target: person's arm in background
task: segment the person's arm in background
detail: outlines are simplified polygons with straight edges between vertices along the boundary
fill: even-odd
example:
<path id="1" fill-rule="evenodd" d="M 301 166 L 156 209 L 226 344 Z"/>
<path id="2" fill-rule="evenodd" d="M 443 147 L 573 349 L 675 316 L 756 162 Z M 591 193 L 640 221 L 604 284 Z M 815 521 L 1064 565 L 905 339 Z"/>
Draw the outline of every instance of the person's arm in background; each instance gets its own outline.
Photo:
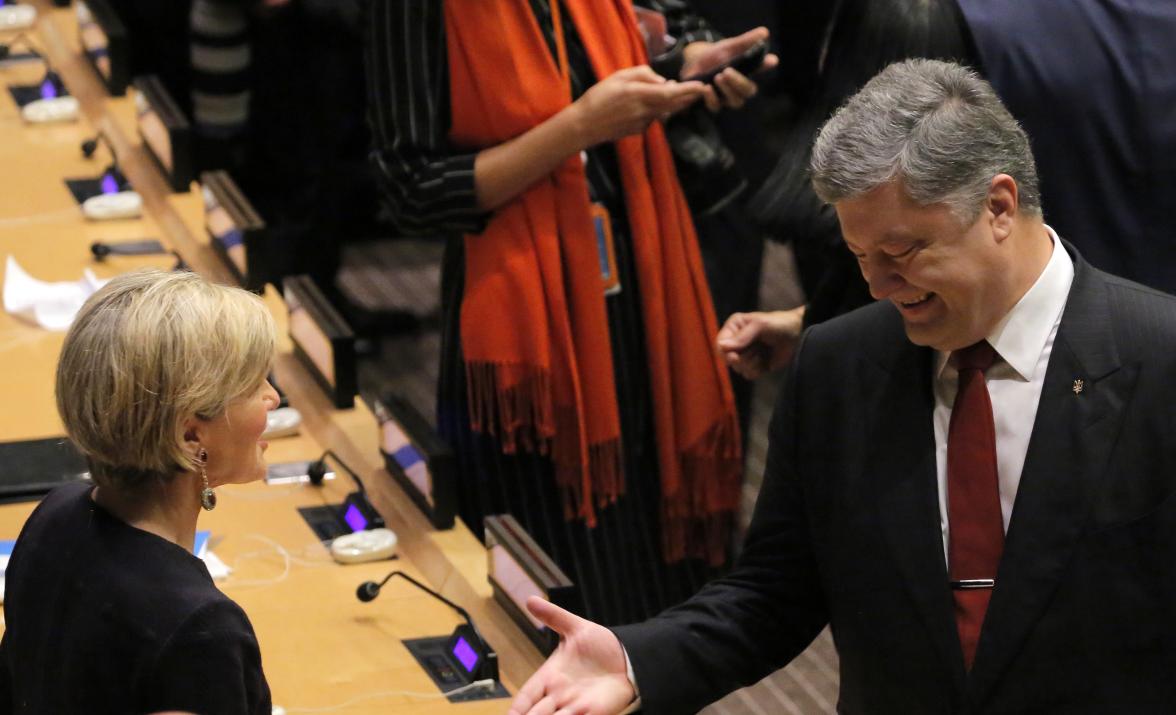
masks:
<path id="1" fill-rule="evenodd" d="M 520 136 L 479 153 L 475 163 L 476 192 L 479 205 L 486 210 L 492 210 L 512 199 L 536 181 L 551 172 L 568 157 L 592 146 L 643 131 L 651 122 L 676 113 L 699 99 L 705 89 L 701 83 L 667 81 L 647 66 L 643 65 L 617 71 L 591 87 L 576 101 L 552 117 Z"/>
<path id="2" fill-rule="evenodd" d="M 429 0 L 374 0 L 368 7 L 364 55 L 368 92 L 368 116 L 374 147 L 372 159 L 393 224 L 405 235 L 433 235 L 480 232 L 488 218 L 475 199 L 474 154 L 451 151 L 447 139 L 450 118 L 447 60 L 442 3 Z"/>
<path id="3" fill-rule="evenodd" d="M 746 379 L 753 380 L 769 372 L 787 367 L 803 329 L 806 307 L 802 306 L 788 310 L 731 314 L 716 337 L 717 346 L 730 367 Z"/>
<path id="4" fill-rule="evenodd" d="M 645 66 L 623 69 L 597 83 L 573 104 L 520 136 L 475 153 L 454 152 L 446 140 L 450 122 L 448 76 L 443 3 L 432 0 L 376 0 L 370 5 L 365 56 L 369 84 L 370 118 L 376 147 L 373 157 L 397 226 L 406 233 L 479 232 L 488 213 L 514 198 L 565 160 L 588 147 L 642 131 L 652 121 L 677 112 L 697 100 L 705 89 L 700 83 L 667 81 Z"/>

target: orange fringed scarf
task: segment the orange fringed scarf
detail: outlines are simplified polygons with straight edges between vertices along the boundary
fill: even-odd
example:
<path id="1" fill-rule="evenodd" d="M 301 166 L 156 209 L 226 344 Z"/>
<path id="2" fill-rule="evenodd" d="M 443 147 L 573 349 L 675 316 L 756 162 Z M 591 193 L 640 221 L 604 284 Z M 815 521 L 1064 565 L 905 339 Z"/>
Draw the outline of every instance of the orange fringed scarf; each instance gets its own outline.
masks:
<path id="1" fill-rule="evenodd" d="M 569 519 L 578 515 L 595 526 L 595 509 L 611 504 L 624 492 L 621 435 L 603 285 L 584 169 L 579 156 L 572 156 L 548 176 L 496 211 L 483 234 L 465 236 L 465 288 L 460 324 L 473 430 L 495 434 L 506 453 L 537 451 L 551 456 Z M 669 563 L 691 556 L 722 564 L 740 492 L 740 439 L 728 374 L 711 342 L 717 328 L 692 224 L 662 127 L 655 122 L 643 133 L 616 142 L 640 290 L 661 484 L 663 555 Z M 571 98 L 558 2 L 552 2 L 560 62 L 554 61 L 527 0 L 445 0 L 452 115 L 451 142 L 465 149 L 486 148 L 520 135 L 568 106 Z M 598 79 L 648 60 L 629 0 L 564 0 Z"/>

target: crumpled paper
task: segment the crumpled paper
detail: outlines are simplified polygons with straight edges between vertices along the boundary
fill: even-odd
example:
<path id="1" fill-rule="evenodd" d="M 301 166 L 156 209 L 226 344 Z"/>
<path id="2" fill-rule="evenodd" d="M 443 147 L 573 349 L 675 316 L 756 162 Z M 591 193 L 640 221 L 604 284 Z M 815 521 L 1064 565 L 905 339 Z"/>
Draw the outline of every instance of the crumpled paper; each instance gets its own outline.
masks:
<path id="1" fill-rule="evenodd" d="M 107 281 L 96 277 L 89 268 L 84 269 L 82 278 L 75 282 L 49 282 L 38 280 L 27 273 L 10 254 L 7 258 L 3 294 L 4 309 L 9 313 L 44 328 L 54 331 L 66 331 L 86 299 L 104 285 Z"/>

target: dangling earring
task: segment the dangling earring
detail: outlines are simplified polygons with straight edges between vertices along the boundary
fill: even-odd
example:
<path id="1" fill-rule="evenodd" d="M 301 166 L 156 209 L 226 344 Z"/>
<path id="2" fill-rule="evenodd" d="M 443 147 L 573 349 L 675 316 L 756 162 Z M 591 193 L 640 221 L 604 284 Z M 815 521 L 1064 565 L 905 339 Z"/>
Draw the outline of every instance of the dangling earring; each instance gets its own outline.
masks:
<path id="1" fill-rule="evenodd" d="M 217 504 L 217 496 L 213 489 L 210 488 L 206 470 L 206 466 L 208 455 L 206 450 L 201 449 L 199 457 L 202 483 L 203 487 L 200 496 L 201 505 L 204 510 L 209 511 L 213 510 Z"/>

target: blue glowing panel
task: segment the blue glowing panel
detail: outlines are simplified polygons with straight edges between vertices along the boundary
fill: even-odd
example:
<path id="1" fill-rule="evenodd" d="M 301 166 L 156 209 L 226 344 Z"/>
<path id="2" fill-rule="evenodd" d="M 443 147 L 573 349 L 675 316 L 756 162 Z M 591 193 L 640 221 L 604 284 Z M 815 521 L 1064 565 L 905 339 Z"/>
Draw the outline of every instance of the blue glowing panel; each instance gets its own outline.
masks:
<path id="1" fill-rule="evenodd" d="M 468 672 L 472 673 L 478 664 L 479 656 L 466 640 L 460 636 L 453 648 L 453 654 Z"/>
<path id="2" fill-rule="evenodd" d="M 103 175 L 100 186 L 103 193 L 108 194 L 118 193 L 120 190 L 118 182 L 111 172 Z"/>
<path id="3" fill-rule="evenodd" d="M 353 532 L 363 531 L 367 528 L 368 524 L 367 520 L 356 505 L 352 504 L 348 506 L 344 516 L 345 522 L 352 528 Z"/>

